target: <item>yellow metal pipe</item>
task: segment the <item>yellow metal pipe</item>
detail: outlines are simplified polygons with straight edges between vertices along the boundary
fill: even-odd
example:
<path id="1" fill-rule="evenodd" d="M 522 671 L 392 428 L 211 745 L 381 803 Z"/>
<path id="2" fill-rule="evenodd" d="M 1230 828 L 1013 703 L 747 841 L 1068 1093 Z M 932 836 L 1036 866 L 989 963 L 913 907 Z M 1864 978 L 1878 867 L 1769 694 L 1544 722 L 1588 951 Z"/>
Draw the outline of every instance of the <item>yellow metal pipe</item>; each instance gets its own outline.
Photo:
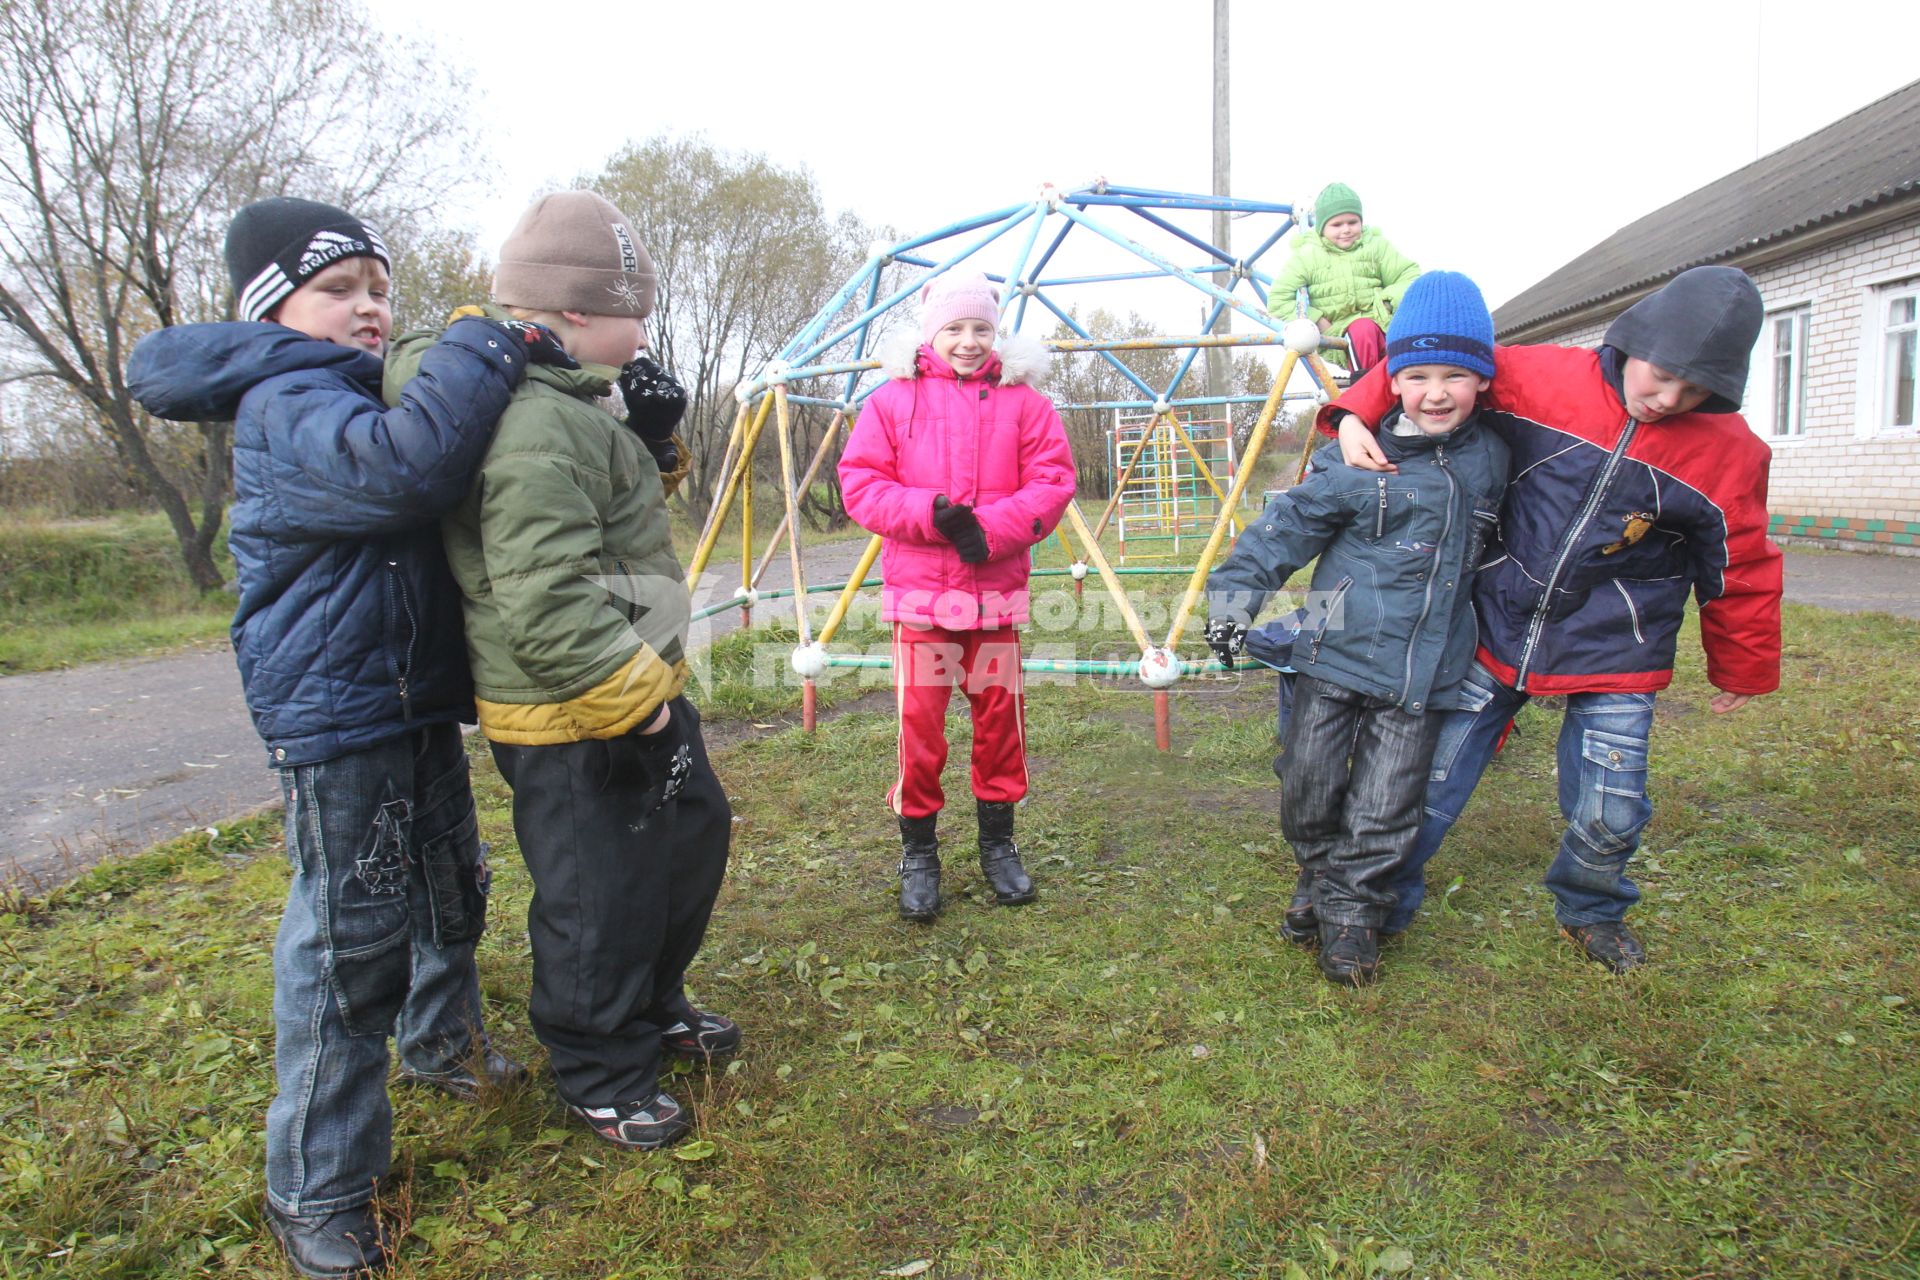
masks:
<path id="1" fill-rule="evenodd" d="M 720 465 L 716 473 L 723 484 L 732 473 L 737 450 L 746 430 L 749 410 L 747 405 L 741 404 L 737 409 Z M 710 507 L 695 546 L 705 542 L 711 529 L 716 526 L 716 514 L 720 509 L 718 488 L 716 488 L 715 501 Z"/>
<path id="2" fill-rule="evenodd" d="M 844 410 L 836 410 L 832 419 L 801 483 L 799 490 L 803 493 L 809 491 L 831 444 L 845 418 Z M 751 585 L 756 586 L 770 566 L 783 538 L 792 528 L 790 521 L 783 517 L 751 578 Z"/>
<path id="3" fill-rule="evenodd" d="M 1184 425 L 1170 412 L 1166 416 L 1188 451 L 1192 456 L 1202 475 L 1217 498 L 1224 504 L 1227 496 L 1219 487 L 1207 461 L 1201 454 Z"/>
<path id="4" fill-rule="evenodd" d="M 1229 498 L 1216 519 L 1209 539 L 1174 618 L 1164 647 L 1174 650 L 1197 602 L 1224 538 L 1225 530 L 1251 476 L 1273 420 L 1283 400 L 1285 388 L 1297 363 L 1296 353 L 1288 351 L 1249 439 L 1247 454 L 1248 462 L 1237 475 Z"/>
<path id="5" fill-rule="evenodd" d="M 854 599 L 881 550 L 883 539 L 876 533 L 870 540 L 858 564 L 822 627 L 818 639 L 822 646 L 831 640 L 846 616 Z"/>
<path id="6" fill-rule="evenodd" d="M 687 583 L 690 594 L 694 591 L 714 548 L 720 528 L 744 473 L 749 471 L 753 447 L 772 407 L 772 400 L 764 399 L 759 410 L 741 443 L 725 487 L 717 502 L 688 571 Z M 745 409 L 743 405 L 741 419 L 745 419 Z"/>
<path id="7" fill-rule="evenodd" d="M 798 515 L 789 400 L 786 385 L 780 382 L 774 389 L 777 413 L 777 430 L 785 511 L 789 530 L 797 527 Z M 807 615 L 807 595 L 800 540 L 790 536 L 787 540 L 798 639 L 801 646 L 810 643 L 811 638 Z M 743 574 L 750 586 L 751 576 L 746 570 L 751 555 L 743 556 Z"/>
<path id="8" fill-rule="evenodd" d="M 1086 525 L 1076 503 L 1070 501 L 1066 514 L 1088 550 L 1088 554 L 1121 612 L 1128 629 L 1139 645 L 1143 656 L 1152 648 L 1151 642 L 1121 585 Z"/>

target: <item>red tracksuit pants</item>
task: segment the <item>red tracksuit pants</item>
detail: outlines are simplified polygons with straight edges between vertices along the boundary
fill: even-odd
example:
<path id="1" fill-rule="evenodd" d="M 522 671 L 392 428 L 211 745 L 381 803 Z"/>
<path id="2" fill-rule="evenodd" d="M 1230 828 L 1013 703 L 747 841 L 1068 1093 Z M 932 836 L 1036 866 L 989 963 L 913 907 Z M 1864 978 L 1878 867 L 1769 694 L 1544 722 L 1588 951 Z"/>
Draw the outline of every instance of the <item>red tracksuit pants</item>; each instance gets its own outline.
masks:
<path id="1" fill-rule="evenodd" d="M 1018 631 L 1012 626 L 986 630 L 921 629 L 895 622 L 892 655 L 899 729 L 897 779 L 886 795 L 891 808 L 903 817 L 923 817 L 941 811 L 945 802 L 940 780 L 947 756 L 946 713 L 953 687 L 959 684 L 969 701 L 973 723 L 971 780 L 974 796 L 987 802 L 1015 802 L 1028 791 L 1024 741 L 1024 700 Z"/>

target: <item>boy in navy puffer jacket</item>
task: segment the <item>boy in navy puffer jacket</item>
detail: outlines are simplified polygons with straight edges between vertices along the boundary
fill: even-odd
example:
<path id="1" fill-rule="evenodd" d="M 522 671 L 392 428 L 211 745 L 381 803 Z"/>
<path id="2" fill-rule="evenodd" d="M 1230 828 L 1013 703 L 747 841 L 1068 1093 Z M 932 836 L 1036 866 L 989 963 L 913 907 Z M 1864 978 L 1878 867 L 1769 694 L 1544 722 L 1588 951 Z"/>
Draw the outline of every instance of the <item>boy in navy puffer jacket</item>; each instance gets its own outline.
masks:
<path id="1" fill-rule="evenodd" d="M 128 383 L 147 410 L 168 419 L 234 421 L 235 499 L 231 537 L 241 592 L 231 634 L 250 710 L 282 781 L 292 882 L 274 954 L 277 1095 L 268 1112 L 267 1222 L 298 1272 L 314 1277 L 383 1268 L 388 1252 L 370 1202 L 390 1158 L 387 1036 L 398 1035 L 404 1076 L 466 1098 L 525 1071 L 487 1045 L 473 952 L 484 923 L 487 876 L 458 724 L 475 716 L 461 633 L 460 597 L 445 563 L 437 519 L 460 500 L 527 362 L 567 359 L 543 329 L 462 319 L 425 359 L 405 401 L 390 411 L 381 399 L 382 359 L 390 326 L 388 253 L 376 232 L 340 208 L 279 197 L 244 207 L 231 222 L 225 250 L 241 322 L 177 326 L 148 335 L 131 354 Z"/>
<path id="2" fill-rule="evenodd" d="M 1283 788 L 1282 827 L 1301 868 L 1284 930 L 1293 942 L 1319 945 L 1319 968 L 1330 981 L 1357 986 L 1373 981 L 1378 963 L 1377 934 L 1396 904 L 1390 885 L 1420 831 L 1421 803 L 1442 717 L 1431 712 L 1457 705 L 1458 687 L 1474 656 L 1471 578 L 1497 516 L 1508 473 L 1508 449 L 1475 405 L 1492 372 L 1492 320 L 1474 282 L 1458 273 L 1432 272 L 1414 281 L 1388 329 L 1387 364 L 1401 408 L 1389 415 L 1380 443 L 1399 465 L 1398 475 L 1363 474 L 1323 449 L 1320 468 L 1274 501 L 1209 578 L 1208 639 L 1223 663 L 1231 667 L 1253 616 L 1296 570 L 1318 554 L 1306 623 L 1292 649 L 1299 680 L 1280 766 Z"/>

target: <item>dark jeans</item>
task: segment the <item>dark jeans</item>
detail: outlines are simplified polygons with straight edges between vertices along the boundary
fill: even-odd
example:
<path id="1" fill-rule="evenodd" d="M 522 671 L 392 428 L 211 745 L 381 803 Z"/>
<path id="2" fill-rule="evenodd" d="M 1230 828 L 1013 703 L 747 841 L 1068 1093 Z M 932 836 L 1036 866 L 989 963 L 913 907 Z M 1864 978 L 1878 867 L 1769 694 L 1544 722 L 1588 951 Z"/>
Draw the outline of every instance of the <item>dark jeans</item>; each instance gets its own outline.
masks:
<path id="1" fill-rule="evenodd" d="M 1653 810 L 1647 795 L 1647 770 L 1655 697 L 1653 693 L 1588 692 L 1568 694 L 1556 754 L 1559 801 L 1566 827 L 1544 881 L 1556 899 L 1556 920 L 1566 926 L 1621 921 L 1640 895 L 1626 871 Z M 1400 900 L 1388 927 L 1405 928 L 1424 897 L 1424 868 L 1460 815 L 1496 751 L 1506 726 L 1529 696 L 1503 684 L 1476 661 L 1460 685 L 1466 708 L 1437 715 L 1443 724 L 1424 800 L 1425 816 L 1415 849 L 1393 885 Z"/>
<path id="2" fill-rule="evenodd" d="M 529 1020 L 550 1057 L 559 1093 L 572 1104 L 591 1107 L 651 1101 L 658 1089 L 661 1029 L 685 1017 L 684 973 L 700 947 L 723 876 L 731 838 L 732 810 L 707 758 L 696 711 L 684 697 L 670 702 L 672 722 L 655 743 L 634 732 L 618 739 L 536 746 L 493 745 L 494 757 L 513 792 L 514 828 L 535 889 L 528 916 L 533 965 Z M 667 762 L 685 748 L 677 774 Z"/>
<path id="3" fill-rule="evenodd" d="M 1390 883 L 1412 850 L 1420 828 L 1423 797 L 1439 729 L 1440 716 L 1410 714 L 1383 700 L 1304 675 L 1298 682 L 1281 768 L 1283 792 L 1282 827 L 1303 872 L 1312 877 L 1316 914 L 1324 922 L 1380 928 L 1397 903 Z"/>
<path id="4" fill-rule="evenodd" d="M 325 1214 L 366 1203 L 389 1167 L 391 1116 L 387 1092 L 388 1036 L 396 1036 L 404 1064 L 427 1075 L 449 1071 L 486 1048 L 473 948 L 484 926 L 486 875 L 459 726 L 443 723 L 319 764 L 280 771 L 286 808 L 286 851 L 294 873 L 273 956 L 276 1093 L 267 1115 L 267 1195 L 279 1209 L 298 1215 Z"/>

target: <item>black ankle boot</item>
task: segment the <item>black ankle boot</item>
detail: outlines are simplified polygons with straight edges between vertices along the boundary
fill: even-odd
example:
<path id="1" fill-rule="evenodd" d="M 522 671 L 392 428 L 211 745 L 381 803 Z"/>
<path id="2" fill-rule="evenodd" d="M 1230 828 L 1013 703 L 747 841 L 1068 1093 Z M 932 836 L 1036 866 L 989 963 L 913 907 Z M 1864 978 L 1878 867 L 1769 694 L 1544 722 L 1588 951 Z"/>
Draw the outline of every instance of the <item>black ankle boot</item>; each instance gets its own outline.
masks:
<path id="1" fill-rule="evenodd" d="M 1283 915 L 1282 936 L 1294 945 L 1310 949 L 1318 945 L 1320 938 L 1318 919 L 1312 896 L 1314 877 L 1304 869 L 1298 873 L 1292 898 Z"/>
<path id="2" fill-rule="evenodd" d="M 981 871 L 1000 905 L 1011 906 L 1029 903 L 1036 897 L 1036 889 L 1021 862 L 1013 838 L 1014 804 L 979 801 L 977 805 Z"/>
<path id="3" fill-rule="evenodd" d="M 901 817 L 899 822 L 902 840 L 902 856 L 900 866 L 899 913 L 903 919 L 921 922 L 932 921 L 938 913 L 940 867 L 936 830 L 937 814 L 917 818 Z"/>

